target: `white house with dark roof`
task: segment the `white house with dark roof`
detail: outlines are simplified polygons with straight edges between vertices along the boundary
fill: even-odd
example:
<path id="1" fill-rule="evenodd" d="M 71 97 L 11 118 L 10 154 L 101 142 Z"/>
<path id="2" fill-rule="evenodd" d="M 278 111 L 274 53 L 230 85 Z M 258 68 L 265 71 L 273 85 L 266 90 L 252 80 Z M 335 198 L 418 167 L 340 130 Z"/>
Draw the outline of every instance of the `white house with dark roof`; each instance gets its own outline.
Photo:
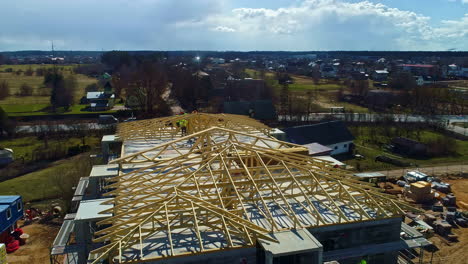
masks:
<path id="1" fill-rule="evenodd" d="M 288 141 L 292 143 L 303 145 L 314 143 L 318 143 L 331 149 L 331 155 L 336 155 L 346 153 L 348 153 L 352 148 L 354 137 L 342 121 L 331 121 L 310 125 L 292 127 L 284 129 L 286 133 Z"/>
<path id="2" fill-rule="evenodd" d="M 88 92 L 86 98 L 89 103 L 89 109 L 92 111 L 105 111 L 111 109 L 114 103 L 115 95 L 104 92 Z"/>

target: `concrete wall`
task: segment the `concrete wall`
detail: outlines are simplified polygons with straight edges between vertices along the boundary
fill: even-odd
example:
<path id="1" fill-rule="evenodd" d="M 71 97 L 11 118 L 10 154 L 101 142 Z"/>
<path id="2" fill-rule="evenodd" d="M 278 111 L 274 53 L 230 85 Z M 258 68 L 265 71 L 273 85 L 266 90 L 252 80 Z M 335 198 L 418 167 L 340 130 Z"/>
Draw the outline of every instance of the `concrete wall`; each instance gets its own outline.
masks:
<path id="1" fill-rule="evenodd" d="M 372 253 L 365 256 L 360 256 L 363 247 L 367 245 L 376 245 L 400 241 L 401 217 L 381 220 L 371 221 L 356 223 L 331 226 L 309 229 L 309 232 L 324 246 L 323 251 L 324 261 L 337 260 L 341 263 L 359 263 L 355 260 L 360 260 L 364 257 L 377 260 L 367 263 L 396 263 L 397 251 L 387 252 L 385 247 L 378 248 L 372 251 Z M 339 257 L 329 257 L 331 256 L 341 256 Z"/>
<path id="2" fill-rule="evenodd" d="M 147 262 L 144 263 L 159 264 L 253 264 L 257 263 L 256 258 L 257 249 L 254 247 L 249 248 L 244 248 L 228 250 L 214 252 L 184 257 L 178 257 L 161 260 L 157 261 Z"/>

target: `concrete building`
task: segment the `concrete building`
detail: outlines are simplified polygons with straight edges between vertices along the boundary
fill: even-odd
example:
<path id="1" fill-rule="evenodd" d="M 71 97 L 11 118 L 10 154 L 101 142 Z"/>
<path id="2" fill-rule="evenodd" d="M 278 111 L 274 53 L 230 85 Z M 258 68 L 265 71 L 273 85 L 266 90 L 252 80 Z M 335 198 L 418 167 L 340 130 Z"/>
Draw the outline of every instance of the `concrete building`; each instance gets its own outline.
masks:
<path id="1" fill-rule="evenodd" d="M 89 176 L 74 195 L 82 198 L 76 211 L 68 215 L 52 248 L 52 260 L 59 264 L 64 255 L 66 263 L 208 263 L 322 263 L 328 261 L 353 264 L 363 259 L 371 263 L 397 263 L 399 251 L 424 246 L 426 240 L 401 239 L 403 211 L 415 211 L 410 206 L 387 195 L 341 170 L 334 168 L 324 161 L 307 156 L 308 148 L 273 138 L 271 132 L 279 137 L 282 133 L 248 117 L 225 114 L 195 114 L 183 115 L 188 122 L 187 135 L 183 136 L 177 123 L 181 117 L 175 116 L 120 124 L 113 140 L 108 137 L 102 144 L 121 144 L 119 157 L 108 155 L 107 164 L 94 166 Z"/>

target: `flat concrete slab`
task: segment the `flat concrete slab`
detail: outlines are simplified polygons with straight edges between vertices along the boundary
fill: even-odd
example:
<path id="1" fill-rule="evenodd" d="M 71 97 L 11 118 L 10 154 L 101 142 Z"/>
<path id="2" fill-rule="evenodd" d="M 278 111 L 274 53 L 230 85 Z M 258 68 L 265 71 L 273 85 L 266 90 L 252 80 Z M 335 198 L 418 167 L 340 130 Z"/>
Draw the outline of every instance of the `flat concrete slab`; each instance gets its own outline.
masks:
<path id="1" fill-rule="evenodd" d="M 108 177 L 112 177 L 117 176 L 119 171 L 118 164 L 109 164 L 105 165 L 95 165 L 93 166 L 90 174 L 89 177 L 103 177 L 107 178 Z"/>
<path id="2" fill-rule="evenodd" d="M 258 240 L 264 249 L 266 251 L 270 252 L 274 257 L 290 255 L 316 251 L 321 251 L 323 247 L 319 241 L 311 234 L 305 229 L 294 230 L 283 231 L 270 234 L 271 237 L 279 241 L 279 243 L 271 242 L 270 241 Z"/>
<path id="3" fill-rule="evenodd" d="M 113 208 L 113 205 L 101 204 L 104 202 L 111 200 L 111 198 L 107 198 L 103 199 L 87 200 L 81 202 L 78 209 L 75 217 L 75 221 L 88 221 L 101 220 L 112 216 L 112 214 L 100 214 L 102 211 Z"/>
<path id="4" fill-rule="evenodd" d="M 104 142 L 113 142 L 120 141 L 116 135 L 105 135 L 103 136 L 101 141 Z"/>

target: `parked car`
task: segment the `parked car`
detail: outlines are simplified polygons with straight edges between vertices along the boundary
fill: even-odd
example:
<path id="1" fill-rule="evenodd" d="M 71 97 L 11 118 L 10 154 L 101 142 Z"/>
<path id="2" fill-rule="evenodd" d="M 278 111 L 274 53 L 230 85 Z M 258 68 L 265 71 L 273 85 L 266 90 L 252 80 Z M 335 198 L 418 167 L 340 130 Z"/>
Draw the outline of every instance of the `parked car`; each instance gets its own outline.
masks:
<path id="1" fill-rule="evenodd" d="M 118 119 L 116 118 L 112 115 L 99 115 L 98 122 L 98 124 L 114 124 L 118 123 Z"/>
<path id="2" fill-rule="evenodd" d="M 13 162 L 14 160 L 13 154 L 13 150 L 6 148 L 0 148 L 0 167 L 5 166 Z"/>

